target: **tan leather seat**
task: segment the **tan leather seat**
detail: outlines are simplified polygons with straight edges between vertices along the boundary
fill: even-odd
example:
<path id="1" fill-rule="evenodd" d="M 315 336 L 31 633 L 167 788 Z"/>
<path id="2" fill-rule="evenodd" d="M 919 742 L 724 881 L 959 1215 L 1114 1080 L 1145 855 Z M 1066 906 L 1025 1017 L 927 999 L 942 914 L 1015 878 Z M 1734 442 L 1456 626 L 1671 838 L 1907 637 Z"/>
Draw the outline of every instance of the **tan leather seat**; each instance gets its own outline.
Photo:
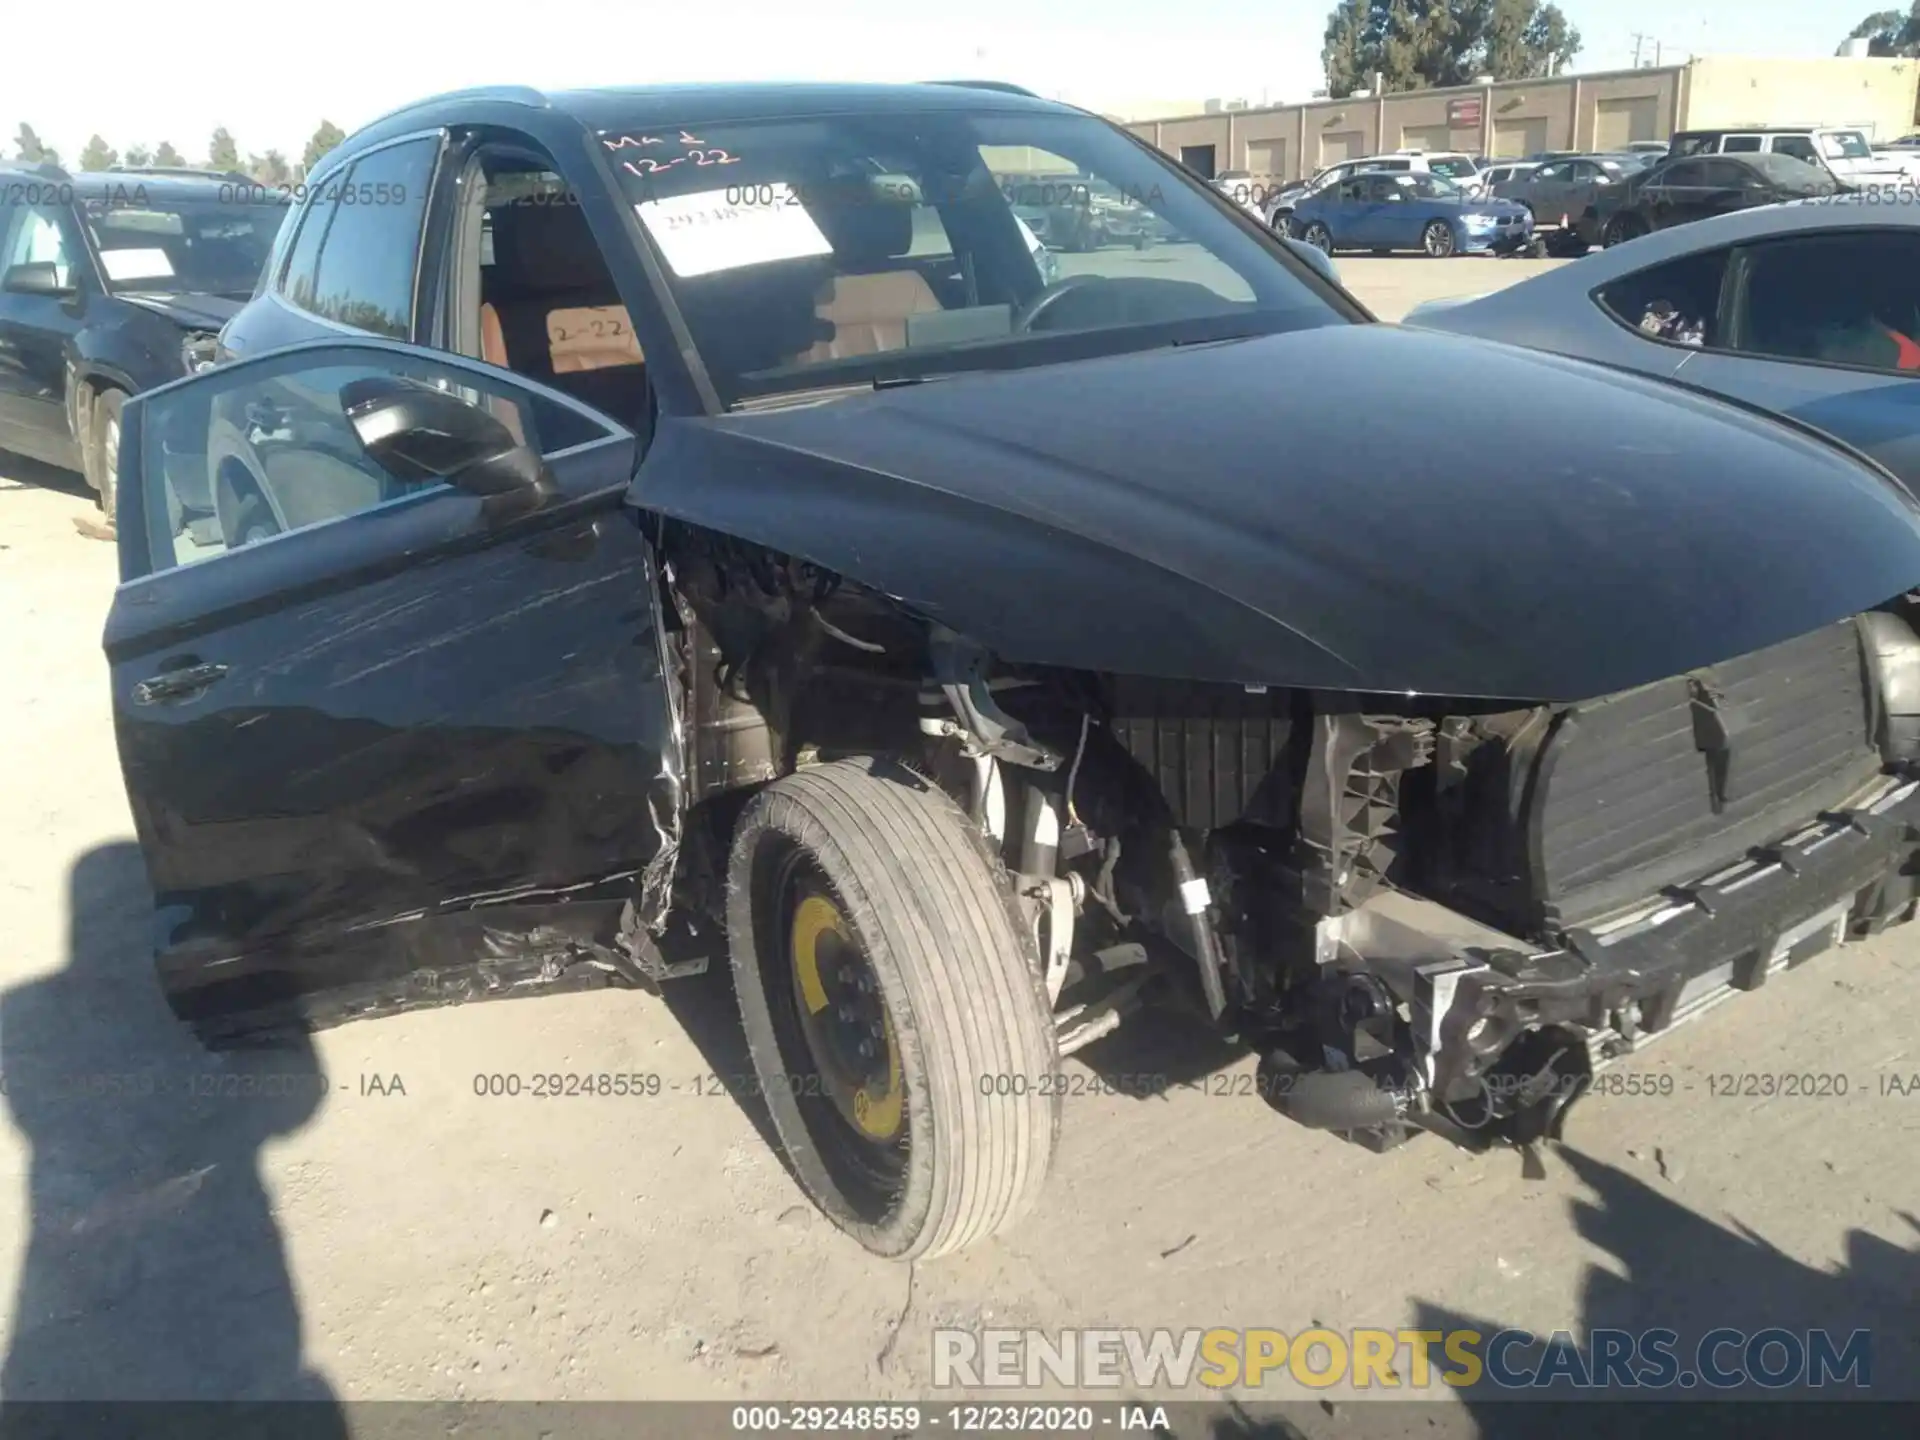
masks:
<path id="1" fill-rule="evenodd" d="M 833 326 L 833 339 L 816 342 L 806 357 L 813 361 L 839 359 L 905 348 L 908 316 L 940 311 L 942 307 L 921 274 L 907 269 L 875 273 L 838 276 L 829 281 L 815 310 L 820 320 Z"/>
<path id="2" fill-rule="evenodd" d="M 864 193 L 847 203 L 822 208 L 816 218 L 832 245 L 837 275 L 823 285 L 815 300 L 816 319 L 831 330 L 831 337 L 818 340 L 804 356 L 811 361 L 832 360 L 901 349 L 907 344 L 907 322 L 911 315 L 941 311 L 942 306 L 921 273 L 906 266 L 903 259 L 912 246 L 914 207 Z"/>
<path id="3" fill-rule="evenodd" d="M 480 308 L 480 331 L 481 357 L 486 363 L 503 368 L 510 368 L 503 330 L 497 309 L 490 303 L 483 303 Z"/>
<path id="4" fill-rule="evenodd" d="M 494 262 L 486 277 L 486 297 L 480 308 L 480 346 L 482 358 L 559 390 L 629 426 L 645 425 L 649 403 L 644 356 L 605 262 L 578 206 L 500 207 L 493 215 Z"/>

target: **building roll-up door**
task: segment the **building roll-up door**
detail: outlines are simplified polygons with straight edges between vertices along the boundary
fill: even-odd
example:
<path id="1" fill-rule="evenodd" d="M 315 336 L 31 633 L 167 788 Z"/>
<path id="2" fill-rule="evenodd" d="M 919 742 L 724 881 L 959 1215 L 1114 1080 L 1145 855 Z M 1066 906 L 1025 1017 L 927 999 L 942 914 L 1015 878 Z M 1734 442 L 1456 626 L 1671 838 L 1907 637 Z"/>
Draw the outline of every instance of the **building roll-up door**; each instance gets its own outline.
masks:
<path id="1" fill-rule="evenodd" d="M 1596 106 L 1593 148 L 1598 151 L 1617 150 L 1634 141 L 1659 139 L 1659 98 L 1654 96 L 1601 100 Z"/>
<path id="2" fill-rule="evenodd" d="M 1528 119 L 1494 120 L 1493 158 L 1520 158 L 1547 150 L 1548 120 L 1542 116 Z"/>
<path id="3" fill-rule="evenodd" d="M 1320 138 L 1320 152 L 1319 163 L 1322 168 L 1347 160 L 1360 158 L 1367 153 L 1365 132 L 1358 130 L 1323 132 Z"/>

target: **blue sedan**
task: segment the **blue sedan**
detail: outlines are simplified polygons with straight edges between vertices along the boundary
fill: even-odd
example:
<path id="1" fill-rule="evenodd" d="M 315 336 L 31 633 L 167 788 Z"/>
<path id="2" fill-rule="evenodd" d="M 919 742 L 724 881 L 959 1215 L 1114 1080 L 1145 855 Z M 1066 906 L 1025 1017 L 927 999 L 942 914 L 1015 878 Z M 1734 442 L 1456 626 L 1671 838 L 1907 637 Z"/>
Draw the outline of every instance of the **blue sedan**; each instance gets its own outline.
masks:
<path id="1" fill-rule="evenodd" d="M 1532 217 L 1526 208 L 1511 201 L 1473 197 L 1437 175 L 1371 172 L 1357 175 L 1300 200 L 1289 219 L 1291 235 L 1330 254 L 1337 248 L 1369 249 L 1379 252 L 1413 249 L 1437 258 L 1466 253 L 1503 253 L 1521 250 L 1532 241 Z"/>

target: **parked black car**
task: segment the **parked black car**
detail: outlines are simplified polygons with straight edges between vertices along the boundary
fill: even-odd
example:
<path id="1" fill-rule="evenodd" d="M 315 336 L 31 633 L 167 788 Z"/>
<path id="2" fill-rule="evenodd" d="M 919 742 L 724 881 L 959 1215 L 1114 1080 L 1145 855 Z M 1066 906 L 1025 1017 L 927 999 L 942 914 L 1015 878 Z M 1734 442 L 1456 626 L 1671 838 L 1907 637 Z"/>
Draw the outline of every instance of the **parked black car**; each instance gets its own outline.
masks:
<path id="1" fill-rule="evenodd" d="M 1596 194 L 1593 219 L 1604 244 L 1612 245 L 1655 230 L 1762 205 L 1837 195 L 1846 187 L 1825 170 L 1783 153 L 1678 156 L 1658 163 Z"/>
<path id="2" fill-rule="evenodd" d="M 128 169 L 70 175 L 56 166 L 0 171 L 0 448 L 83 474 L 112 521 L 121 405 L 129 394 L 173 380 L 212 360 L 217 330 L 250 295 L 287 207 L 288 193 L 229 173 Z"/>
<path id="3" fill-rule="evenodd" d="M 212 1038 L 479 999 L 668 980 L 724 936 L 759 1092 L 804 1186 L 843 1229 L 890 1257 L 947 1252 L 998 1230 L 1033 1203 L 1057 1142 L 1061 1061 L 1153 998 L 1185 1006 L 1262 1055 L 1261 1090 L 1294 1119 L 1384 1146 L 1425 1128 L 1474 1146 L 1547 1134 L 1596 1066 L 1831 943 L 1914 913 L 1920 513 L 1881 470 L 1820 438 L 1674 386 L 1513 348 L 1383 325 L 1208 185 L 1101 118 L 998 88 L 767 86 L 465 92 L 383 118 L 336 150 L 271 257 L 262 292 L 225 330 L 233 361 L 128 404 L 121 581 L 105 634 L 121 761 L 155 896 L 160 978 L 177 1012 Z M 1060 157 L 1144 204 L 1173 239 L 1046 284 L 995 171 L 1035 153 Z M 561 1093 L 659 1093 L 668 1076 L 562 1076 Z"/>

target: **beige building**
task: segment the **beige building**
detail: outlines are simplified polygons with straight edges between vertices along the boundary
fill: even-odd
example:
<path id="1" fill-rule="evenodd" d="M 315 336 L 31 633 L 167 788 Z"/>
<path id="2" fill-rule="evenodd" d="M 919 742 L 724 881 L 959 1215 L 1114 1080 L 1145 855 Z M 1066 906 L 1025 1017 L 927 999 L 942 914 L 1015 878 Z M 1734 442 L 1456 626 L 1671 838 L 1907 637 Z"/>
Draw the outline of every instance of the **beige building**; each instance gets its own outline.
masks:
<path id="1" fill-rule="evenodd" d="M 1598 150 L 1669 137 L 1675 130 L 1708 126 L 1846 125 L 1860 127 L 1873 139 L 1891 139 L 1913 132 L 1920 60 L 1855 58 L 1767 59 L 1708 55 L 1680 65 L 1431 90 L 1134 121 L 1127 128 L 1205 175 L 1241 169 L 1266 182 L 1296 179 L 1341 160 L 1398 149 L 1455 150 L 1486 156 L 1517 157 L 1544 150 Z"/>

